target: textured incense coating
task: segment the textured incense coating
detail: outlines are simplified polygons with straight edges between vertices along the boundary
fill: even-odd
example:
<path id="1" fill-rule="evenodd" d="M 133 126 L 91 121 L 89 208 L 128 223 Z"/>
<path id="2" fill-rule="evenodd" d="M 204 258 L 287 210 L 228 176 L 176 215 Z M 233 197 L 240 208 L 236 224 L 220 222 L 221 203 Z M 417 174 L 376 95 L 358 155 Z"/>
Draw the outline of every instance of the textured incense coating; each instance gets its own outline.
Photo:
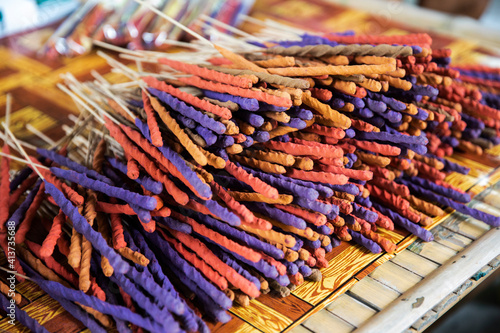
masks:
<path id="1" fill-rule="evenodd" d="M 133 180 L 137 180 L 140 174 L 139 166 L 137 162 L 128 154 L 125 154 L 125 157 L 127 161 L 127 166 L 126 164 L 127 171 L 126 173 L 129 178 Z"/>
<path id="2" fill-rule="evenodd" d="M 0 166 L 0 178 L 1 176 L 0 185 L 0 231 L 5 231 L 5 224 L 9 216 L 9 198 L 10 182 L 9 178 L 10 158 L 2 155 Z M 10 154 L 9 146 L 5 143 L 1 151 L 6 154 Z"/>
<path id="3" fill-rule="evenodd" d="M 433 201 L 452 208 L 464 214 L 469 215 L 490 225 L 494 227 L 500 226 L 500 217 L 495 216 L 476 209 L 474 209 L 460 203 L 454 201 L 444 196 L 435 193 L 422 187 L 409 182 L 405 180 L 401 180 L 402 183 L 408 186 L 410 190 L 414 191 L 418 194 L 425 197 L 429 200 Z"/>
<path id="4" fill-rule="evenodd" d="M 225 263 L 216 256 L 201 242 L 197 239 L 185 234 L 174 232 L 173 235 L 183 244 L 188 247 L 196 253 L 211 266 L 213 267 L 233 285 L 252 297 L 256 297 L 260 295 L 259 291 L 254 284 L 247 280 L 231 267 Z M 186 217 L 186 221 L 192 225 L 195 230 L 199 230 L 202 228 L 209 229 Z"/>
<path id="5" fill-rule="evenodd" d="M 301 140 L 294 140 L 298 143 L 288 142 L 270 141 L 262 145 L 267 148 L 277 150 L 293 155 L 303 155 L 310 156 L 325 157 L 338 158 L 343 156 L 343 151 L 339 147 L 323 144 L 318 143 L 313 145 L 309 141 Z"/>
<path id="6" fill-rule="evenodd" d="M 234 53 L 220 46 L 214 44 L 214 48 L 218 50 L 224 58 L 231 61 L 233 65 L 237 68 L 243 68 L 252 70 L 258 72 L 266 72 L 266 70 L 247 60 L 242 56 Z"/>
<path id="7" fill-rule="evenodd" d="M 323 45 L 295 46 L 287 47 L 274 47 L 266 49 L 266 53 L 288 56 L 298 56 L 302 57 L 306 56 L 318 58 L 327 56 L 340 55 L 349 56 L 353 55 L 360 56 L 371 55 L 380 57 L 384 56 L 394 58 L 400 56 L 402 57 L 412 55 L 412 49 L 408 46 L 394 46 L 383 44 L 375 46 L 351 44 L 353 45 L 339 45 L 335 46 Z"/>
<path id="8" fill-rule="evenodd" d="M 35 185 L 27 196 L 21 204 L 7 220 L 17 228 L 20 223 L 25 216 L 27 211 L 32 204 L 34 199 L 37 194 L 42 183 L 40 179 L 36 182 L 36 184 Z"/>
<path id="9" fill-rule="evenodd" d="M 62 300 L 66 300 L 79 303 L 92 308 L 104 314 L 108 314 L 130 322 L 147 330 L 160 331 L 162 330 L 161 326 L 157 323 L 147 318 L 144 318 L 137 314 L 132 312 L 126 307 L 114 305 L 102 301 L 94 297 L 87 295 L 80 291 L 76 291 L 66 287 L 56 282 L 44 280 L 30 268 L 26 264 L 24 267 L 30 274 L 33 280 L 47 293 L 52 297 L 64 304 Z M 105 330 L 95 329 L 96 332 L 105 332 Z M 89 325 L 89 327 L 100 327 L 97 325 Z M 67 309 L 69 308 L 65 303 L 64 308 Z M 84 323 L 89 324 L 86 320 Z"/>
<path id="10" fill-rule="evenodd" d="M 8 206 L 4 206 L 4 210 L 11 206 L 15 204 L 21 196 L 21 195 L 25 193 L 27 189 L 31 188 L 35 183 L 38 179 L 38 175 L 36 173 L 32 173 L 18 185 L 20 186 L 13 191 L 12 191 L 10 195 L 6 195 L 5 198 L 6 198 L 8 202 Z M 3 214 L 7 214 L 7 217 L 3 217 L 5 218 L 5 223 L 8 216 L 8 211 L 4 211 L 6 212 Z M 29 170 L 32 172 L 31 168 Z"/>
<path id="11" fill-rule="evenodd" d="M 241 221 L 239 217 L 226 208 L 220 205 L 217 201 L 211 200 L 202 201 L 200 200 L 190 200 L 187 206 L 201 213 L 213 216 L 231 225 L 235 226 L 240 225 Z"/>
<path id="12" fill-rule="evenodd" d="M 143 79 L 150 87 L 166 92 L 175 97 L 200 109 L 214 114 L 219 116 L 224 119 L 231 119 L 232 115 L 230 110 L 224 107 L 219 106 L 182 91 L 164 82 L 158 80 L 152 77 L 144 77 Z"/>
<path id="13" fill-rule="evenodd" d="M 232 302 L 220 291 L 214 286 L 207 281 L 197 270 L 186 261 L 166 242 L 162 242 L 161 249 L 163 253 L 168 259 L 172 266 L 176 267 L 176 270 L 180 270 L 185 273 L 179 276 L 187 275 L 189 280 L 195 283 L 198 287 L 202 289 L 213 302 L 213 304 L 216 304 L 220 306 L 224 309 L 228 309 L 232 306 Z M 159 236 L 156 234 L 150 234 L 147 236 L 153 236 L 149 238 L 151 239 L 153 237 L 159 240 Z"/>
<path id="14" fill-rule="evenodd" d="M 245 205 L 255 212 L 257 212 L 261 215 L 269 217 L 282 223 L 288 225 L 295 227 L 299 229 L 305 229 L 307 225 L 306 225 L 305 221 L 298 217 L 294 215 L 278 209 L 273 207 L 272 205 L 262 203 L 254 202 L 245 202 Z"/>
<path id="15" fill-rule="evenodd" d="M 374 207 L 383 214 L 390 218 L 394 223 L 402 227 L 418 237 L 425 241 L 432 241 L 434 238 L 431 232 L 427 230 L 422 228 L 416 224 L 410 221 L 399 214 L 381 205 L 374 203 Z"/>
<path id="16" fill-rule="evenodd" d="M 335 174 L 323 172 L 308 171 L 304 171 L 295 169 L 290 169 L 286 175 L 290 177 L 303 180 L 323 183 L 335 185 L 342 185 L 347 183 L 348 177 L 341 174 Z"/>
<path id="17" fill-rule="evenodd" d="M 169 59 L 165 58 L 161 58 L 157 60 L 160 63 L 168 66 L 182 72 L 195 75 L 211 81 L 221 82 L 224 83 L 243 88 L 249 88 L 252 86 L 252 82 L 248 78 L 237 76 L 229 75 L 195 65 Z"/>
<path id="18" fill-rule="evenodd" d="M 88 239 L 96 249 L 106 256 L 116 271 L 125 273 L 129 270 L 130 266 L 106 244 L 106 242 L 99 233 L 95 232 L 90 226 L 83 216 L 78 212 L 77 208 L 73 206 L 55 186 L 46 182 L 45 187 L 46 192 L 51 195 L 64 213 L 70 218 L 73 223 L 74 228 Z"/>
<path id="19" fill-rule="evenodd" d="M 62 226 L 65 221 L 65 216 L 61 209 L 53 220 L 53 222 L 48 234 L 42 244 L 40 251 L 40 255 L 43 257 L 47 257 L 51 256 L 54 250 L 58 240 L 62 233 Z"/>
<path id="20" fill-rule="evenodd" d="M 224 159 L 210 152 L 203 149 L 204 148 L 199 148 L 200 151 L 206 156 L 207 160 L 207 164 L 217 169 L 224 169 L 226 165 L 226 163 Z"/>
<path id="21" fill-rule="evenodd" d="M 246 207 L 235 200 L 232 197 L 225 189 L 218 184 L 212 180 L 211 184 L 215 192 L 217 193 L 218 197 L 222 199 L 229 208 L 239 216 L 242 221 L 248 223 L 257 227 L 265 230 L 269 230 L 272 226 L 268 223 L 262 223 L 262 221 L 257 221 L 253 213 L 249 211 Z"/>
<path id="22" fill-rule="evenodd" d="M 150 100 L 153 107 L 157 112 L 160 116 L 160 117 L 173 134 L 177 137 L 179 141 L 190 154 L 197 163 L 203 166 L 207 165 L 207 159 L 199 149 L 197 145 L 195 145 L 185 132 L 180 128 L 176 121 L 172 117 L 168 111 L 160 104 L 156 98 L 151 97 Z"/>
<path id="23" fill-rule="evenodd" d="M 134 251 L 128 247 L 123 247 L 118 249 L 118 252 L 125 258 L 137 264 L 145 267 L 149 264 L 149 260 L 143 255 L 140 253 L 136 251 Z"/>
<path id="24" fill-rule="evenodd" d="M 163 187 L 162 183 L 153 179 L 146 175 L 141 175 L 136 179 L 133 180 L 143 186 L 146 190 L 150 191 L 155 194 L 159 194 L 163 192 Z M 111 166 L 124 174 L 128 174 L 128 169 L 126 165 L 113 158 L 106 158 L 111 165 Z M 109 170 L 104 171 L 109 173 Z"/>
<path id="25" fill-rule="evenodd" d="M 16 233 L 15 243 L 20 244 L 24 242 L 26 235 L 30 229 L 33 219 L 34 219 L 41 204 L 44 199 L 44 183 L 42 183 L 39 188 L 31 204 L 27 210 L 21 223 L 20 223 Z"/>
<path id="26" fill-rule="evenodd" d="M 90 263 L 92 252 L 92 244 L 84 237 L 82 237 L 82 254 L 80 266 L 79 285 L 80 290 L 84 292 L 88 291 L 90 287 Z"/>
<path id="27" fill-rule="evenodd" d="M 149 210 L 155 209 L 158 201 L 152 197 L 141 195 L 137 193 L 128 191 L 118 187 L 110 186 L 104 183 L 89 178 L 82 174 L 69 170 L 63 170 L 58 168 L 52 167 L 51 172 L 57 176 L 63 178 L 81 185 L 84 187 L 97 191 L 105 193 L 112 197 L 118 198 L 131 203 L 138 205 L 142 208 Z"/>
<path id="28" fill-rule="evenodd" d="M 280 174 L 284 174 L 286 172 L 285 168 L 281 165 L 275 164 L 268 162 L 252 158 L 242 156 L 234 155 L 232 158 L 237 162 L 248 166 L 257 169 L 261 170 L 268 173 Z"/>
<path id="29" fill-rule="evenodd" d="M 364 141 L 351 139 L 344 141 L 355 146 L 361 149 L 367 150 L 372 152 L 381 154 L 387 156 L 399 156 L 401 153 L 401 149 L 398 147 L 392 145 L 382 144 L 376 142 Z"/>
<path id="30" fill-rule="evenodd" d="M 280 194 L 278 199 L 271 199 L 262 195 L 263 194 L 255 193 L 240 192 L 234 191 L 230 191 L 229 194 L 238 201 L 246 201 L 259 202 L 271 204 L 283 204 L 287 205 L 291 203 L 293 199 L 293 196 L 284 194 Z"/>
<path id="31" fill-rule="evenodd" d="M 365 247 L 373 253 L 378 253 L 382 252 L 382 249 L 378 244 L 371 240 L 365 237 L 361 234 L 357 232 L 350 230 L 348 230 L 353 239 L 356 243 Z"/>
<path id="32" fill-rule="evenodd" d="M 282 251 L 279 250 L 275 247 L 267 243 L 263 242 L 248 234 L 226 225 L 217 224 L 217 221 L 209 217 L 205 216 L 199 220 L 216 230 L 223 235 L 227 236 L 229 238 L 238 240 L 251 248 L 261 251 L 278 259 L 282 259 L 284 255 Z M 218 244 L 223 239 L 222 246 L 229 249 L 228 245 L 232 243 L 227 239 L 218 236 L 208 229 L 198 227 L 194 224 L 188 221 L 197 230 L 197 232 L 214 241 Z M 242 259 L 247 256 L 248 249 L 241 248 L 238 252 L 242 254 Z M 256 253 L 252 253 L 250 262 L 254 262 Z M 269 233 L 262 230 L 258 232 Z M 198 214 L 198 218 L 202 216 Z M 246 227 L 241 229 L 246 230 Z"/>
<path id="33" fill-rule="evenodd" d="M 222 123 L 217 121 L 212 118 L 188 105 L 182 101 L 171 95 L 163 91 L 152 88 L 149 88 L 149 92 L 160 100 L 165 103 L 175 111 L 186 117 L 190 118 L 203 126 L 213 131 L 218 134 L 222 134 L 226 131 L 226 127 Z M 154 103 L 151 98 L 151 103 Z"/>
<path id="34" fill-rule="evenodd" d="M 295 168 L 307 171 L 313 170 L 314 165 L 314 161 L 310 158 L 308 157 L 297 157 L 295 160 L 294 166 Z"/>
<path id="35" fill-rule="evenodd" d="M 77 172 L 86 174 L 90 177 L 101 181 L 110 185 L 112 185 L 112 181 L 106 177 L 93 170 L 90 170 L 84 166 L 74 161 L 51 150 L 47 150 L 42 148 L 37 148 L 37 152 L 41 155 L 55 162 L 56 163 L 69 168 Z"/>
<path id="36" fill-rule="evenodd" d="M 413 207 L 422 212 L 428 215 L 433 217 L 440 216 L 444 215 L 445 213 L 442 209 L 435 205 L 429 202 L 419 199 L 412 195 L 410 195 L 409 197 L 408 195 L 408 200 Z"/>
<path id="37" fill-rule="evenodd" d="M 344 44 L 360 43 L 365 44 L 379 44 L 383 43 L 394 44 L 404 44 L 413 45 L 407 47 L 411 48 L 413 53 L 419 53 L 423 52 L 423 49 L 427 49 L 432 42 L 432 38 L 426 33 L 413 33 L 415 34 L 393 35 L 348 35 L 326 34 L 325 37 L 329 40 Z"/>
<path id="38" fill-rule="evenodd" d="M 82 236 L 81 234 L 77 232 L 75 228 L 72 228 L 71 242 L 68 255 L 67 254 L 68 260 L 68 264 L 75 269 L 77 269 L 80 267 L 81 257 L 81 250 Z"/>
<path id="39" fill-rule="evenodd" d="M 273 163 L 276 163 L 285 166 L 291 166 L 295 164 L 295 159 L 293 155 L 275 151 L 269 151 L 257 150 L 251 151 L 246 149 L 242 154 L 246 156 Z"/>
<path id="40" fill-rule="evenodd" d="M 163 166 L 166 167 L 169 172 L 180 180 L 200 198 L 209 199 L 212 194 L 208 185 L 202 181 L 192 169 L 188 166 L 186 161 L 178 154 L 169 147 L 168 146 L 164 146 L 158 149 L 170 163 L 163 163 Z M 151 141 L 149 130 L 145 124 L 136 119 L 136 124 L 145 138 Z M 169 166 L 171 162 L 172 167 Z"/>
<path id="41" fill-rule="evenodd" d="M 209 90 L 203 90 L 203 94 L 208 97 L 217 99 L 219 101 L 236 103 L 240 107 L 238 108 L 244 109 L 250 111 L 255 111 L 259 110 L 259 101 L 254 98 L 249 98 L 237 96 L 229 95 L 231 94 L 226 94 Z"/>
<path id="42" fill-rule="evenodd" d="M 452 188 L 448 188 L 435 183 L 425 179 L 417 177 L 408 177 L 413 183 L 424 188 L 429 189 L 434 192 L 438 194 L 442 195 L 459 202 L 464 203 L 468 203 L 471 199 L 470 195 L 466 193 L 458 191 Z"/>
<path id="43" fill-rule="evenodd" d="M 313 212 L 299 207 L 294 205 L 283 205 L 277 204 L 275 207 L 297 216 L 303 219 L 307 222 L 319 226 L 324 225 L 327 221 L 326 216 L 323 214 L 317 212 Z"/>
<path id="44" fill-rule="evenodd" d="M 310 88 L 310 83 L 307 81 L 302 79 L 283 77 L 278 75 L 274 75 L 262 72 L 257 72 L 249 70 L 236 69 L 214 66 L 206 66 L 208 68 L 225 73 L 235 75 L 254 75 L 262 81 L 267 83 L 272 84 L 294 88 L 302 89 L 306 89 Z"/>
<path id="45" fill-rule="evenodd" d="M 231 101 L 227 101 L 223 102 L 216 99 L 205 97 L 202 99 L 205 100 L 211 103 L 228 109 L 232 112 L 235 112 L 239 110 L 239 105 Z"/>
<path id="46" fill-rule="evenodd" d="M 220 246 L 229 250 L 235 253 L 252 262 L 257 262 L 263 257 L 259 253 L 248 247 L 243 246 L 220 234 L 208 228 L 203 225 L 199 224 L 193 220 L 188 218 L 180 218 L 182 220 L 192 226 L 194 231 L 199 234 L 209 239 Z M 188 242 L 191 243 L 193 240 L 186 235 L 177 231 L 170 232 L 177 238 L 181 241 L 187 237 L 192 240 Z M 175 216 L 179 218 L 179 214 Z"/>
<path id="47" fill-rule="evenodd" d="M 279 195 L 278 191 L 273 187 L 264 182 L 248 173 L 244 170 L 233 163 L 228 161 L 225 168 L 228 173 L 229 173 L 237 179 L 249 185 L 257 192 L 262 194 L 267 197 L 274 199 L 278 199 Z"/>
<path id="48" fill-rule="evenodd" d="M 391 63 L 396 64 L 396 59 L 394 58 L 387 57 L 367 56 L 357 56 L 353 59 L 358 63 L 369 64 L 378 64 Z"/>
<path id="49" fill-rule="evenodd" d="M 83 197 L 64 182 L 55 177 L 49 170 L 43 169 L 39 170 L 44 178 L 50 183 L 54 185 L 57 189 L 65 194 L 71 202 L 78 206 L 83 205 L 84 199 Z M 33 161 L 37 161 L 33 158 L 32 159 Z"/>
<path id="50" fill-rule="evenodd" d="M 147 123 L 151 133 L 152 143 L 154 146 L 159 147 L 163 146 L 163 142 L 156 118 L 156 114 L 145 91 L 142 91 L 142 97 L 144 108 L 147 118 Z"/>
<path id="51" fill-rule="evenodd" d="M 179 80 L 185 83 L 192 85 L 201 89 L 205 89 L 223 93 L 228 93 L 230 94 L 247 98 L 254 98 L 260 101 L 265 102 L 272 105 L 284 107 L 288 108 L 292 106 L 292 102 L 291 99 L 277 96 L 265 93 L 259 90 L 244 89 L 236 87 L 223 84 L 206 81 L 198 77 L 192 77 L 186 78 L 179 78 Z"/>
<path id="52" fill-rule="evenodd" d="M 264 68 L 273 67 L 287 67 L 294 66 L 295 64 L 295 59 L 292 57 L 275 57 L 270 59 L 254 61 L 254 63 L 261 67 L 266 67 Z"/>

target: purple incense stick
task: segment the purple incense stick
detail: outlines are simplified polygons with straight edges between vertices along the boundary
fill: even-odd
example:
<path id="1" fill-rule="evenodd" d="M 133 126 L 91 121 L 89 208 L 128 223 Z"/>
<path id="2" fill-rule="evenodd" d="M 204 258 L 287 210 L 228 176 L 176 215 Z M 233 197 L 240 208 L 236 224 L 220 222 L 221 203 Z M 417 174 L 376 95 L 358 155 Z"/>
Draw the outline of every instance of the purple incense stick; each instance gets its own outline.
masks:
<path id="1" fill-rule="evenodd" d="M 15 318 L 17 320 L 23 325 L 35 333 L 49 333 L 49 331 L 44 328 L 37 320 L 31 317 L 24 311 L 17 307 L 17 305 L 10 300 L 4 295 L 0 293 L 0 304 L 2 308 L 7 314 L 11 318 L 9 315 L 11 309 L 13 309 Z M 101 330 L 104 332 L 106 330 Z"/>
<path id="2" fill-rule="evenodd" d="M 20 206 L 16 209 L 12 215 L 8 220 L 8 224 L 11 225 L 13 221 L 15 227 L 18 228 L 17 227 L 21 222 L 24 218 L 26 212 L 31 205 L 35 197 L 38 192 L 41 185 L 42 181 L 39 179 L 26 197 L 25 199 Z"/>
<path id="3" fill-rule="evenodd" d="M 303 129 L 307 127 L 307 123 L 301 119 L 299 118 L 292 117 L 288 123 L 279 123 L 280 125 L 300 129 L 298 130 Z"/>
<path id="4" fill-rule="evenodd" d="M 231 136 L 226 135 L 222 135 L 220 136 L 219 136 L 217 141 L 215 144 L 217 147 L 224 148 L 231 146 L 235 143 L 234 138 Z"/>
<path id="5" fill-rule="evenodd" d="M 18 171 L 14 177 L 11 181 L 9 185 L 10 192 L 12 192 L 26 179 L 30 176 L 33 171 L 30 167 L 26 167 Z"/>
<path id="6" fill-rule="evenodd" d="M 378 220 L 378 216 L 376 213 L 366 209 L 363 207 L 355 203 L 351 204 L 353 208 L 352 215 L 353 215 L 367 221 L 367 222 L 374 223 Z"/>
<path id="7" fill-rule="evenodd" d="M 310 267 L 306 265 L 303 265 L 299 267 L 299 270 L 301 274 L 305 277 L 307 277 L 311 275 L 312 273 L 312 271 Z"/>
<path id="8" fill-rule="evenodd" d="M 287 267 L 287 274 L 293 275 L 297 273 L 298 273 L 298 266 L 294 263 L 290 262 L 286 260 L 279 261 Z"/>
<path id="9" fill-rule="evenodd" d="M 183 116 L 183 115 L 176 112 L 171 112 L 171 116 L 179 123 L 183 126 L 190 129 L 194 129 L 195 128 L 197 124 L 196 123 L 193 119 Z"/>
<path id="10" fill-rule="evenodd" d="M 65 170 L 55 167 L 51 167 L 50 170 L 56 176 L 81 185 L 86 188 L 103 193 L 111 197 L 114 197 L 148 210 L 154 210 L 157 205 L 157 200 L 152 197 L 146 196 L 117 187 L 109 185 L 100 181 L 91 179 L 85 175 L 71 170 Z"/>
<path id="11" fill-rule="evenodd" d="M 187 165 L 185 160 L 178 154 L 166 145 L 157 149 L 180 171 L 186 180 L 188 182 L 199 192 L 202 197 L 209 198 L 212 196 L 210 186 L 203 182 L 191 168 Z M 140 130 L 144 137 L 151 143 L 151 138 L 149 129 L 147 125 L 136 118 L 135 124 Z"/>
<path id="12" fill-rule="evenodd" d="M 244 110 L 240 110 L 233 114 L 233 115 L 238 118 L 243 120 L 249 124 L 254 127 L 259 127 L 263 125 L 265 120 L 263 117 L 255 113 L 249 112 Z"/>

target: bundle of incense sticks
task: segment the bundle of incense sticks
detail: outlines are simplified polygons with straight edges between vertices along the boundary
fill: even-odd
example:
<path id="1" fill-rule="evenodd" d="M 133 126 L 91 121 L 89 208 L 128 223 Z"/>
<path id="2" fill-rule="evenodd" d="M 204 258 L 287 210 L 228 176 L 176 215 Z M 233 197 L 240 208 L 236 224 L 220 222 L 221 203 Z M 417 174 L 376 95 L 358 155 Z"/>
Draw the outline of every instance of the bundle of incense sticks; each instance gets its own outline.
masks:
<path id="1" fill-rule="evenodd" d="M 28 165 L 9 180 L 9 144 L 22 153 L 23 149 L 7 128 L 1 170 L 0 246 L 7 251 L 6 229 L 15 227 L 18 257 L 15 261 L 19 279 L 28 277 L 94 332 L 101 332 L 114 325 L 121 332 L 148 330 L 154 332 L 209 331 L 203 319 L 226 322 L 231 318 L 226 311 L 235 303 L 244 307 L 252 299 L 270 291 L 284 297 L 305 280 L 321 281 L 320 269 L 329 266 L 325 255 L 343 241 L 352 241 L 373 252 L 393 252 L 397 246 L 376 230 L 400 227 L 429 242 L 433 235 L 423 227 L 450 208 L 498 227 L 500 218 L 466 206 L 471 196 L 443 180 L 451 172 L 467 173 L 467 169 L 444 158 L 457 149 L 479 154 L 481 145 L 465 138 L 466 133 L 496 144 L 500 111 L 494 108 L 498 99 L 494 71 L 448 67 L 449 51 L 429 49 L 432 41 L 428 35 L 383 36 L 315 35 L 303 34 L 293 41 L 259 44 L 259 52 L 237 54 L 214 44 L 222 56 L 209 59 L 212 65 L 178 62 L 179 54 L 152 58 L 148 52 L 135 60 L 145 67 L 152 62 L 151 72 L 136 72 L 103 54 L 113 67 L 134 80 L 129 83 L 112 85 L 96 74 L 96 81 L 81 83 L 66 75 L 67 87 L 61 86 L 81 107 L 82 116 L 66 139 L 48 149 L 37 148 L 38 157 L 22 154 Z M 17 317 L 24 325 L 35 330 L 35 323 L 26 316 Z M 119 286 L 117 294 L 110 289 L 111 281 Z M 458 70 L 467 76 L 458 82 Z"/>

